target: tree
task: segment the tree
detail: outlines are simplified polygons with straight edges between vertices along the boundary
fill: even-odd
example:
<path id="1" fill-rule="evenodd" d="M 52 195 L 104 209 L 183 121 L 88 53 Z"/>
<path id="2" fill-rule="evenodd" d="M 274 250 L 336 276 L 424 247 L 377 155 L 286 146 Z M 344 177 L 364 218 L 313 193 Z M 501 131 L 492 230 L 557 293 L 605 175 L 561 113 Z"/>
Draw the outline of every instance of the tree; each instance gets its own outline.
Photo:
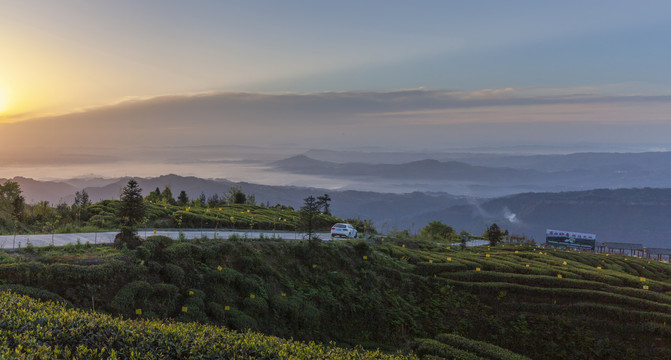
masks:
<path id="1" fill-rule="evenodd" d="M 183 189 L 178 196 L 177 204 L 181 206 L 186 206 L 189 202 L 189 198 L 185 191 Z"/>
<path id="2" fill-rule="evenodd" d="M 155 190 L 156 191 L 151 192 L 145 199 L 146 200 L 153 203 L 159 203 L 162 199 L 161 192 L 157 186 Z"/>
<path id="3" fill-rule="evenodd" d="M 317 238 L 314 236 L 316 217 L 320 212 L 321 207 L 317 199 L 313 196 L 309 196 L 304 199 L 304 203 L 303 207 L 301 207 L 299 215 L 299 221 L 300 229 L 306 233 L 308 237 L 308 241 L 312 242 L 313 238 Z"/>
<path id="4" fill-rule="evenodd" d="M 207 198 L 204 192 L 201 192 L 200 196 L 194 202 L 194 206 L 199 207 L 205 207 L 207 204 Z"/>
<path id="5" fill-rule="evenodd" d="M 233 204 L 245 204 L 247 200 L 247 198 L 246 194 L 242 191 L 240 187 L 239 187 L 231 186 L 228 191 L 228 195 L 226 196 L 227 200 L 228 203 Z"/>
<path id="6" fill-rule="evenodd" d="M 470 235 L 467 231 L 463 230 L 460 233 L 460 245 L 462 249 L 466 248 L 468 240 L 470 239 Z"/>
<path id="7" fill-rule="evenodd" d="M 166 201 L 168 204 L 175 205 L 175 200 L 170 187 L 166 185 L 161 195 L 162 200 Z"/>
<path id="8" fill-rule="evenodd" d="M 319 202 L 320 207 L 323 209 L 323 213 L 329 215 L 330 215 L 330 201 L 332 200 L 328 194 L 324 194 L 323 196 L 319 196 L 317 199 Z"/>
<path id="9" fill-rule="evenodd" d="M 11 223 L 14 231 L 16 231 L 17 223 L 22 221 L 25 207 L 25 199 L 22 195 L 22 192 L 18 183 L 13 181 L 6 181 L 4 184 L 0 185 L 0 227 L 5 226 L 9 223 Z"/>
<path id="10" fill-rule="evenodd" d="M 216 193 L 214 194 L 208 198 L 207 203 L 209 207 L 213 207 L 217 206 L 220 202 L 219 195 Z"/>
<path id="11" fill-rule="evenodd" d="M 490 246 L 495 246 L 499 243 L 500 243 L 504 236 L 508 235 L 508 231 L 505 231 L 501 229 L 498 225 L 494 223 L 485 231 L 484 236 L 484 237 L 488 239 L 490 243 Z"/>
<path id="12" fill-rule="evenodd" d="M 127 185 L 123 188 L 120 201 L 117 210 L 117 216 L 121 227 L 121 231 L 115 240 L 115 245 L 120 246 L 125 243 L 131 249 L 137 247 L 141 241 L 137 235 L 137 226 L 144 221 L 145 215 L 145 210 L 144 201 L 141 193 L 142 190 L 134 179 L 130 179 Z"/>
<path id="13" fill-rule="evenodd" d="M 256 206 L 256 202 L 255 195 L 253 194 L 251 194 L 246 197 L 246 201 L 245 202 L 247 205 Z"/>
<path id="14" fill-rule="evenodd" d="M 72 207 L 73 212 L 77 217 L 77 224 L 80 220 L 87 221 L 88 219 L 88 215 L 87 208 L 92 205 L 91 200 L 90 202 L 89 196 L 85 189 L 81 193 L 78 190 L 75 194 L 75 198 Z"/>
<path id="15" fill-rule="evenodd" d="M 422 237 L 428 240 L 446 240 L 450 234 L 454 234 L 455 230 L 450 226 L 444 224 L 440 221 L 433 221 L 421 229 L 420 234 Z"/>

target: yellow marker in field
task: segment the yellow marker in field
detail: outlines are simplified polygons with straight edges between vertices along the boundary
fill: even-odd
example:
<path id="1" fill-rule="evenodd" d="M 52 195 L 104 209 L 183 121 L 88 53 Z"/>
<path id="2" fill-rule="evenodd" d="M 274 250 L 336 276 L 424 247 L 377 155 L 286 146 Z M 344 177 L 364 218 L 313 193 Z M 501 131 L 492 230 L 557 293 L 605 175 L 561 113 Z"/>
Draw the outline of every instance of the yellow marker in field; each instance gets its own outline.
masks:
<path id="1" fill-rule="evenodd" d="M 640 281 L 643 282 L 647 281 L 648 280 L 644 277 L 640 277 Z"/>
<path id="2" fill-rule="evenodd" d="M 185 313 L 188 312 L 188 308 L 189 307 L 183 306 L 181 310 L 181 311 Z"/>
<path id="3" fill-rule="evenodd" d="M 193 296 L 194 294 L 194 292 L 193 291 L 189 291 L 189 296 Z"/>
<path id="4" fill-rule="evenodd" d="M 402 244 L 402 247 L 405 248 L 405 244 Z"/>
<path id="5" fill-rule="evenodd" d="M 217 268 L 220 272 L 221 271 L 223 270 L 222 266 L 218 266 Z"/>
<path id="6" fill-rule="evenodd" d="M 514 253 L 517 254 L 520 252 L 517 250 L 516 249 Z"/>
<path id="7" fill-rule="evenodd" d="M 528 264 L 526 264 L 525 267 L 530 267 L 530 265 Z"/>
<path id="8" fill-rule="evenodd" d="M 225 306 L 224 309 L 226 311 L 230 311 L 230 306 Z"/>
<path id="9" fill-rule="evenodd" d="M 476 271 L 481 271 L 481 268 L 480 267 L 476 267 Z"/>
<path id="10" fill-rule="evenodd" d="M 157 230 L 153 230 L 153 234 L 156 235 L 157 234 Z"/>
<path id="11" fill-rule="evenodd" d="M 250 294 L 250 298 L 253 299 L 255 298 L 255 294 Z"/>
<path id="12" fill-rule="evenodd" d="M 137 315 L 141 315 L 142 314 L 142 310 L 140 309 L 136 309 L 135 312 Z"/>
<path id="13" fill-rule="evenodd" d="M 312 267 L 315 268 L 318 266 L 315 264 L 313 264 Z"/>
<path id="14" fill-rule="evenodd" d="M 648 285 L 644 285 L 643 288 L 645 290 L 649 290 L 649 286 Z"/>
<path id="15" fill-rule="evenodd" d="M 562 278 L 564 277 L 560 274 L 558 274 L 557 277 L 561 279 Z"/>
<path id="16" fill-rule="evenodd" d="M 603 268 L 600 266 L 598 266 L 597 269 L 600 270 Z"/>
<path id="17" fill-rule="evenodd" d="M 452 261 L 452 258 L 451 257 L 447 257 L 447 261 Z"/>
<path id="18" fill-rule="evenodd" d="M 567 262 L 565 261 L 564 260 L 563 265 L 567 265 Z"/>
<path id="19" fill-rule="evenodd" d="M 283 297 L 286 297 L 286 293 L 281 293 L 282 298 Z"/>
<path id="20" fill-rule="evenodd" d="M 433 260 L 429 260 L 429 263 L 433 263 Z"/>
<path id="21" fill-rule="evenodd" d="M 363 258 L 363 260 L 367 260 L 368 258 L 368 257 L 364 255 Z"/>
<path id="22" fill-rule="evenodd" d="M 490 257 L 490 254 L 488 254 L 484 255 L 488 258 Z"/>
<path id="23" fill-rule="evenodd" d="M 447 246 L 446 249 L 449 249 L 447 250 L 451 249 L 451 246 Z"/>

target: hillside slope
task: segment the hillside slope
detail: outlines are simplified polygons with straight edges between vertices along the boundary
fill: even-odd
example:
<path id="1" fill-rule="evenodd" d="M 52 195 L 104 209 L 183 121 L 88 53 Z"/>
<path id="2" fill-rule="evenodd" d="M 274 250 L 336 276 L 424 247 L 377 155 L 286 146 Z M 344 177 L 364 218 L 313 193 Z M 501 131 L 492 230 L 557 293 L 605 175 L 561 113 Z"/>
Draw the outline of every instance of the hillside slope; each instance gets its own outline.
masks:
<path id="1" fill-rule="evenodd" d="M 643 189 L 594 190 L 556 193 L 528 193 L 509 196 L 471 204 L 454 206 L 404 219 L 399 223 L 408 228 L 413 221 L 420 226 L 434 220 L 440 220 L 451 224 L 458 229 L 464 229 L 480 235 L 491 223 L 495 223 L 515 233 L 530 235 L 542 244 L 545 240 L 545 229 L 550 228 L 598 234 L 596 240 L 603 241 L 644 243 L 648 247 L 671 248 L 671 227 L 669 227 L 671 203 L 671 189 Z"/>
<path id="2" fill-rule="evenodd" d="M 366 351 L 359 349 L 344 349 L 333 346 L 285 340 L 250 332 L 238 333 L 224 328 L 190 323 L 176 323 L 165 321 L 130 321 L 105 315 L 69 309 L 60 304 L 37 301 L 28 297 L 6 292 L 0 295 L 0 311 L 2 318 L 0 325 L 0 357 L 4 359 L 212 359 L 397 359 L 413 359 L 413 356 L 391 355 L 376 351 Z"/>
<path id="3" fill-rule="evenodd" d="M 671 356 L 671 265 L 623 256 L 578 253 L 507 244 L 496 248 L 461 248 L 410 239 L 382 240 L 376 244 L 359 241 L 313 242 L 196 240 L 187 243 L 154 236 L 133 254 L 104 247 L 70 246 L 66 248 L 25 249 L 17 254 L 0 256 L 0 278 L 16 290 L 49 299 L 62 298 L 77 307 L 92 308 L 137 319 L 173 318 L 179 321 L 212 323 L 240 330 L 251 329 L 276 336 L 363 345 L 388 349 L 414 349 L 421 355 L 445 357 L 445 350 L 485 351 L 482 342 L 536 359 L 611 359 L 666 358 Z"/>

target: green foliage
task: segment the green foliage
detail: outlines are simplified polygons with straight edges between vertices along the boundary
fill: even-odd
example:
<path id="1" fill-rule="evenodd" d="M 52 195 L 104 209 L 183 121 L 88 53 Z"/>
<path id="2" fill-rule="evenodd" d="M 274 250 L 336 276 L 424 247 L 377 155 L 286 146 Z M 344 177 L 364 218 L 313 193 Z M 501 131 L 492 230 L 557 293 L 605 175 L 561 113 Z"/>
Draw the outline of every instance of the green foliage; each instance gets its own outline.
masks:
<path id="1" fill-rule="evenodd" d="M 9 293 L 3 293 L 0 297 L 0 307 L 3 312 L 3 320 L 0 324 L 0 358 L 25 359 L 198 359 L 222 358 L 227 359 L 295 359 L 300 358 L 325 359 L 417 359 L 411 355 L 393 355 L 358 349 L 346 349 L 314 343 L 304 343 L 265 336 L 252 332 L 238 333 L 221 328 L 193 323 L 174 323 L 158 321 L 128 321 L 92 312 L 83 312 L 66 308 L 50 302 L 43 302 Z"/>
<path id="2" fill-rule="evenodd" d="M 304 204 L 300 211 L 300 225 L 299 229 L 307 234 L 309 242 L 313 240 L 314 232 L 316 228 L 316 219 L 319 213 L 321 205 L 317 199 L 316 200 L 313 196 L 309 196 L 304 199 Z"/>
<path id="3" fill-rule="evenodd" d="M 498 225 L 494 223 L 487 229 L 483 235 L 483 237 L 489 240 L 490 244 L 490 246 L 495 246 L 499 244 L 503 238 L 504 236 L 508 234 L 507 230 L 505 231 L 501 229 Z"/>
<path id="4" fill-rule="evenodd" d="M 125 244 L 130 249 L 134 249 L 141 243 L 141 239 L 136 236 L 137 226 L 144 221 L 145 215 L 145 207 L 144 200 L 141 194 L 142 190 L 134 179 L 130 179 L 127 185 L 123 188 L 120 202 L 117 209 L 117 216 L 121 225 L 121 231 L 115 240 L 115 244 L 118 248 Z"/>
<path id="5" fill-rule="evenodd" d="M 358 344 L 389 349 L 408 349 L 415 339 L 426 339 L 415 344 L 415 349 L 428 358 L 462 355 L 483 358 L 515 358 L 516 353 L 544 359 L 627 359 L 634 355 L 641 358 L 670 358 L 671 331 L 665 323 L 671 325 L 671 265 L 629 257 L 561 251 L 511 244 L 462 249 L 457 245 L 414 239 L 368 241 L 354 240 L 313 245 L 303 241 L 197 239 L 185 242 L 150 236 L 133 254 L 104 247 L 35 248 L 33 253 L 17 253 L 0 258 L 0 279 L 6 283 L 46 290 L 77 306 L 137 318 L 171 318 L 180 321 L 220 324 L 238 330 L 250 329 L 288 338 Z"/>
<path id="6" fill-rule="evenodd" d="M 484 360 L 486 359 L 477 355 L 440 342 L 432 339 L 416 339 L 413 349 L 415 350 L 417 354 L 423 357 L 430 356 L 436 356 L 442 359 L 465 360 Z"/>
<path id="7" fill-rule="evenodd" d="M 17 231 L 17 223 L 23 220 L 24 215 L 25 201 L 20 188 L 19 184 L 13 181 L 6 181 L 0 187 L 0 229 L 6 232 L 10 230 L 14 232 Z"/>
<path id="8" fill-rule="evenodd" d="M 420 233 L 421 237 L 427 240 L 447 240 L 448 236 L 455 233 L 455 229 L 450 226 L 444 224 L 440 221 L 433 221 L 421 229 Z"/>
<path id="9" fill-rule="evenodd" d="M 470 352 L 481 357 L 493 360 L 530 360 L 529 358 L 491 344 L 479 341 L 475 341 L 455 334 L 440 334 L 435 338 L 440 342 L 459 349 Z"/>

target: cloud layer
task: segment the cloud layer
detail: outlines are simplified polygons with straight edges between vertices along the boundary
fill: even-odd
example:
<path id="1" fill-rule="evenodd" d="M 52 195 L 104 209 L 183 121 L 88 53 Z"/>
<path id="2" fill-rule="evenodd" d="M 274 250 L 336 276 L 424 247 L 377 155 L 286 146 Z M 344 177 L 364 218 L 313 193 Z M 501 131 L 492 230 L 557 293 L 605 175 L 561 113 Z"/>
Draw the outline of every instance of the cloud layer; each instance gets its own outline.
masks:
<path id="1" fill-rule="evenodd" d="M 420 150 L 470 146 L 571 142 L 658 143 L 667 141 L 663 135 L 670 133 L 671 96 L 622 96 L 569 93 L 534 96 L 530 90 L 496 89 L 469 92 L 440 90 L 411 89 L 385 92 L 330 92 L 303 94 L 290 93 L 280 94 L 216 92 L 129 100 L 116 104 L 64 115 L 0 125 L 0 166 L 61 162 L 72 163 L 92 163 L 149 158 L 165 161 L 181 157 L 174 149 L 190 146 L 236 145 L 275 148 L 284 146 L 330 148 L 375 147 L 393 150 Z"/>

